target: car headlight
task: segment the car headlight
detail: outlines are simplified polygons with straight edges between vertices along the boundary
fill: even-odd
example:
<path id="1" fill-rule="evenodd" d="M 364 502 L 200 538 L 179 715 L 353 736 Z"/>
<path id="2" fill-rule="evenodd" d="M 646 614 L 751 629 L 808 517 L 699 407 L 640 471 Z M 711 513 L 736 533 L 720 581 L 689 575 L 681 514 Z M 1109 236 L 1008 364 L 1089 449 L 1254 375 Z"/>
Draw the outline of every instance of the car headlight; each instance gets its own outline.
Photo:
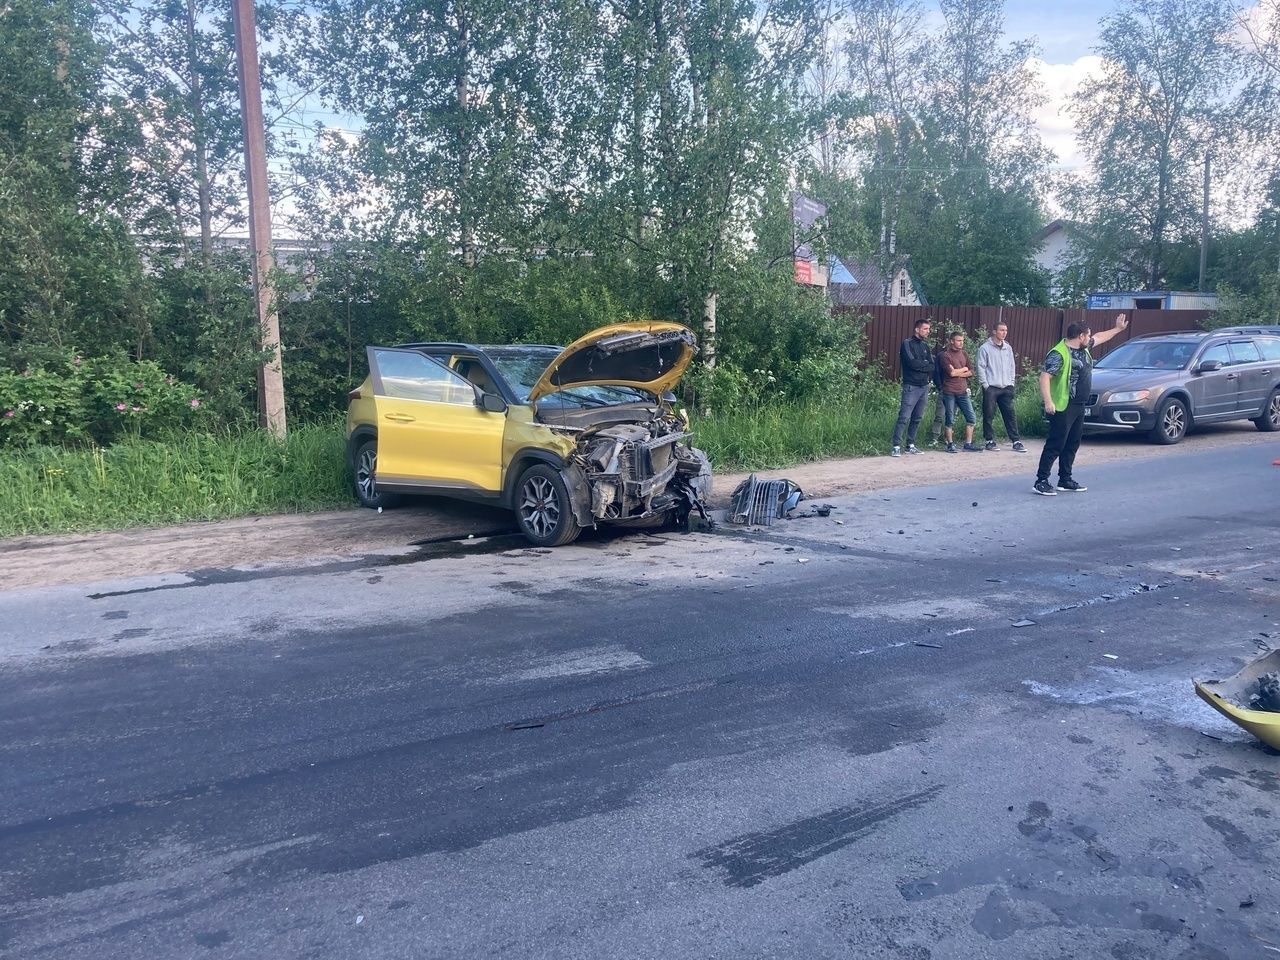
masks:
<path id="1" fill-rule="evenodd" d="M 1107 399 L 1106 403 L 1128 403 L 1139 402 L 1148 399 L 1150 395 L 1150 390 L 1140 390 L 1136 391 L 1113 393 Z"/>

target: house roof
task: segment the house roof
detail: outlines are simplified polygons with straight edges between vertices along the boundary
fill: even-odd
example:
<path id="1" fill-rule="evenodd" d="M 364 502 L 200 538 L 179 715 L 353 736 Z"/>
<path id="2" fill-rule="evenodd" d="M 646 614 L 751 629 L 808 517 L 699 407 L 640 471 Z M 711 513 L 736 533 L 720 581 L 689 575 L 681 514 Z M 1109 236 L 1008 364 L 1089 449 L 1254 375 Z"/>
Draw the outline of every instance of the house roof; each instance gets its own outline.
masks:
<path id="1" fill-rule="evenodd" d="M 842 306 L 870 306 L 879 305 L 883 303 L 884 280 L 878 264 L 873 257 L 831 257 L 832 267 L 828 291 L 831 301 Z M 917 297 L 922 305 L 927 304 L 923 291 L 908 267 L 903 266 Z"/>
<path id="2" fill-rule="evenodd" d="M 1055 233 L 1066 229 L 1067 223 L 1064 219 L 1059 218 L 1050 222 L 1040 229 L 1033 237 L 1033 242 L 1039 245 Z"/>

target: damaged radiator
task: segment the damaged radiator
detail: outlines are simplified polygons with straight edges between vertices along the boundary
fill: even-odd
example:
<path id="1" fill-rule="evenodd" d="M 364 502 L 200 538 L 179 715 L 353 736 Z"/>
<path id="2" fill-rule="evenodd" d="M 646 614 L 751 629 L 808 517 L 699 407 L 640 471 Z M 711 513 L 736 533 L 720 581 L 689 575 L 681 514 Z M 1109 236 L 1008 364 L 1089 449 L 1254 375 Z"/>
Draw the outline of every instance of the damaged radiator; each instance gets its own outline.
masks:
<path id="1" fill-rule="evenodd" d="M 753 473 L 737 487 L 731 497 L 729 519 L 731 523 L 747 525 L 772 525 L 775 519 L 782 518 L 799 503 L 802 493 L 798 485 L 789 480 L 761 480 Z"/>

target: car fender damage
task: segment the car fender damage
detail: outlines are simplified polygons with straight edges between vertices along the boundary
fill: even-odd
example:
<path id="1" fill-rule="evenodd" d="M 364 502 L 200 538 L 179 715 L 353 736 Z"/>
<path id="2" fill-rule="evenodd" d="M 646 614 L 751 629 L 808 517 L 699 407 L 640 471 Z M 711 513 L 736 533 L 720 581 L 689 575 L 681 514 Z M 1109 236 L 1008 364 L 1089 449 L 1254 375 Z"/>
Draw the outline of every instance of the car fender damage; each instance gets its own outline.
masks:
<path id="1" fill-rule="evenodd" d="M 711 466 L 704 452 L 688 444 L 690 436 L 682 421 L 663 407 L 639 406 L 624 420 L 616 416 L 601 424 L 585 427 L 558 426 L 573 431 L 577 442 L 564 472 L 577 521 L 585 527 L 602 523 L 625 524 L 673 513 L 678 522 L 684 522 L 691 512 L 709 520 L 704 505 L 711 483 Z"/>

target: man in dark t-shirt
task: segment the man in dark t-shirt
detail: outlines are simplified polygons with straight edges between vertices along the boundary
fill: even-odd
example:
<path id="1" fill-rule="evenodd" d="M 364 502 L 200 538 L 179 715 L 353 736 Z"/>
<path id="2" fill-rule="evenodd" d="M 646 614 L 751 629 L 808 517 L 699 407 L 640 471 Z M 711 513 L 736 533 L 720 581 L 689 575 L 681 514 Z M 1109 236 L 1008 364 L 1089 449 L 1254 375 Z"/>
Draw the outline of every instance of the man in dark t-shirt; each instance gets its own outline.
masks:
<path id="1" fill-rule="evenodd" d="M 1050 430 L 1041 455 L 1034 490 L 1038 495 L 1055 496 L 1057 491 L 1084 492 L 1088 488 L 1074 480 L 1072 471 L 1082 434 L 1084 410 L 1091 393 L 1091 377 L 1093 362 L 1090 350 L 1114 337 L 1127 327 L 1129 321 L 1120 313 L 1113 328 L 1093 336 L 1087 323 L 1073 322 L 1068 326 L 1065 337 L 1046 356 L 1040 376 L 1040 388 L 1046 414 L 1050 417 Z M 1055 458 L 1058 464 L 1058 478 L 1057 490 L 1048 482 Z"/>

